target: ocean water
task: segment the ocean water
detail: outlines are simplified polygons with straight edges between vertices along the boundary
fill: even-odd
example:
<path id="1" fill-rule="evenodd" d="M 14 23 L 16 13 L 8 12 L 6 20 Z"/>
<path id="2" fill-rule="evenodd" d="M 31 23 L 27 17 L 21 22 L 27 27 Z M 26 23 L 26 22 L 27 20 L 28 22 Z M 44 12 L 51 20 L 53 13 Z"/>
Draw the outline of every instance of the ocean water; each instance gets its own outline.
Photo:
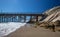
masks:
<path id="1" fill-rule="evenodd" d="M 18 17 L 14 17 L 16 18 L 10 17 L 6 17 L 6 18 L 0 16 L 0 37 L 6 36 L 7 35 L 15 31 L 22 26 L 26 25 L 26 23 L 27 22 L 30 20 L 30 16 L 28 16 L 26 17 L 26 22 L 25 21 L 24 23 L 24 18 L 22 16 L 19 20 Z M 14 19 L 12 21 L 12 18 Z"/>
<path id="2" fill-rule="evenodd" d="M 15 31 L 19 28 L 25 25 L 26 25 L 26 23 L 14 22 L 9 22 L 7 23 L 0 23 L 0 37 L 6 36 L 7 35 Z"/>

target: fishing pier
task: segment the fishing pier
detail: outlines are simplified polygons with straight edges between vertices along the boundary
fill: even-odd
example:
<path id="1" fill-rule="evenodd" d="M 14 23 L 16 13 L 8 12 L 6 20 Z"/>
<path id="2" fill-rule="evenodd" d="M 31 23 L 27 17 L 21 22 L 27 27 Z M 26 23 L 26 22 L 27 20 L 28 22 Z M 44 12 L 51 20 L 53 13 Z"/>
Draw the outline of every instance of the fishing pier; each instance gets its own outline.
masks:
<path id="1" fill-rule="evenodd" d="M 33 18 L 32 17 L 34 16 L 36 20 L 37 23 L 38 19 L 39 16 L 43 17 L 45 15 L 41 14 L 0 14 L 0 23 L 3 22 L 21 22 L 21 18 L 22 16 L 24 21 L 22 22 L 26 22 L 26 17 L 29 16 L 31 18 L 29 18 L 31 22 Z"/>

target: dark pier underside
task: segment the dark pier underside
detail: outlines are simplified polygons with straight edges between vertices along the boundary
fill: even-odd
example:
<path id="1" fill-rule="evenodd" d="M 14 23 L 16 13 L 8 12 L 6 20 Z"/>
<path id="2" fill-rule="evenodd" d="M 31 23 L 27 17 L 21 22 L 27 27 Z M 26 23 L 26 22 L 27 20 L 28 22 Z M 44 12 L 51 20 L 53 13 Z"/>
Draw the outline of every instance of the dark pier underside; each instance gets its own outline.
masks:
<path id="1" fill-rule="evenodd" d="M 42 17 L 46 15 L 40 14 L 0 14 L 0 22 L 7 22 L 5 20 L 6 18 L 8 23 L 9 21 L 8 22 L 9 18 L 8 20 L 9 17 L 11 21 L 12 20 L 11 22 L 15 22 L 13 20 L 17 18 L 15 17 L 18 17 L 17 21 L 18 19 L 17 23 L 19 21 L 20 23 L 20 19 L 22 15 L 24 17 L 24 19 L 23 19 L 25 23 L 26 21 L 26 16 L 30 16 L 30 20 L 31 22 L 33 18 L 31 17 L 34 16 L 36 20 L 36 23 L 38 21 L 38 17 L 41 16 Z"/>

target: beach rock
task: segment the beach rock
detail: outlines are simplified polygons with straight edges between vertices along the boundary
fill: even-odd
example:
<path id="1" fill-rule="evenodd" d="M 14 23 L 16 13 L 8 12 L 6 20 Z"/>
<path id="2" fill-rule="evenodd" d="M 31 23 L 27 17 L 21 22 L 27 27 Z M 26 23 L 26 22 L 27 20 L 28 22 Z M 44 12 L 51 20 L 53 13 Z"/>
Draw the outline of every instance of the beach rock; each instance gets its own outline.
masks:
<path id="1" fill-rule="evenodd" d="M 60 6 L 56 6 L 58 7 L 55 7 L 45 12 L 46 13 L 43 13 L 48 15 L 47 18 L 46 18 L 42 21 L 50 22 L 54 22 L 58 20 L 60 20 L 59 17 L 60 19 Z"/>

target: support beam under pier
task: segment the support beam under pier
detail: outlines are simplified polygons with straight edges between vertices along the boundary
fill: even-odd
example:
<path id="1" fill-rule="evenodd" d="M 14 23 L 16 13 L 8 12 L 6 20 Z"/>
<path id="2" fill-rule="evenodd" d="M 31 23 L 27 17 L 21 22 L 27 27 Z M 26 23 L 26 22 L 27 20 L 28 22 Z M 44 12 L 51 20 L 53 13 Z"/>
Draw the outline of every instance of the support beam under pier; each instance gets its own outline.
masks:
<path id="1" fill-rule="evenodd" d="M 24 16 L 24 22 L 26 22 L 26 16 Z"/>
<path id="2" fill-rule="evenodd" d="M 38 16 L 36 16 L 36 22 L 38 22 Z"/>
<path id="3" fill-rule="evenodd" d="M 32 20 L 32 16 L 30 16 L 30 23 Z"/>

